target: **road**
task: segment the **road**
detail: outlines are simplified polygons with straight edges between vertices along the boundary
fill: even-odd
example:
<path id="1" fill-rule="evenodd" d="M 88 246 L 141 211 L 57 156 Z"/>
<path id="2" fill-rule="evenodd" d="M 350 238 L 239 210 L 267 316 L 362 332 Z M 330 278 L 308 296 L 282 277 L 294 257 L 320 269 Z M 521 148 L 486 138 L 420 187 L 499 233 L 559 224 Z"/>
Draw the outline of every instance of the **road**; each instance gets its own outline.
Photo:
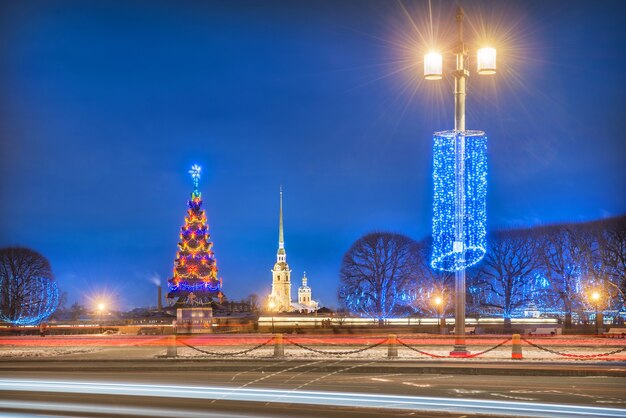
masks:
<path id="1" fill-rule="evenodd" d="M 233 370 L 211 370 L 211 364 L 225 364 L 229 362 L 195 362 L 178 369 L 177 364 L 155 362 L 153 367 L 129 368 L 125 370 L 113 363 L 79 362 L 37 362 L 1 363 L 0 368 L 0 411 L 5 414 L 12 413 L 33 415 L 58 411 L 58 415 L 87 416 L 299 416 L 358 417 L 405 416 L 409 410 L 412 416 L 459 416 L 465 413 L 531 416 L 626 416 L 626 378 L 622 376 L 562 376 L 476 375 L 448 373 L 431 374 L 409 373 L 404 369 L 394 373 L 372 373 L 359 371 L 367 362 L 320 360 L 305 362 L 289 360 L 276 360 L 264 362 L 232 362 Z"/>

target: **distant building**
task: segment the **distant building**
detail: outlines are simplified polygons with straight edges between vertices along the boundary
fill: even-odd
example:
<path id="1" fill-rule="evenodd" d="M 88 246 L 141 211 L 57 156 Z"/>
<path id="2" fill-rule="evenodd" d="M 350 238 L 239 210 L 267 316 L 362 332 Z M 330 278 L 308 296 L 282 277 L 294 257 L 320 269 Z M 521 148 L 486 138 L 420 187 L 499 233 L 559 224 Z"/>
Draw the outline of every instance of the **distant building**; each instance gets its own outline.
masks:
<path id="1" fill-rule="evenodd" d="M 311 288 L 307 284 L 308 280 L 306 276 L 306 271 L 302 278 L 302 286 L 299 287 L 298 292 L 298 303 L 292 303 L 292 308 L 297 311 L 312 312 L 318 311 L 319 303 L 312 299 L 312 292 Z"/>
<path id="2" fill-rule="evenodd" d="M 268 299 L 268 306 L 270 310 L 278 312 L 291 311 L 291 288 L 290 275 L 291 271 L 286 261 L 286 252 L 284 246 L 283 219 L 283 194 L 281 187 L 280 194 L 279 225 L 279 244 L 277 254 L 277 260 L 272 271 L 272 291 Z"/>
<path id="3" fill-rule="evenodd" d="M 268 297 L 267 306 L 270 311 L 279 312 L 287 312 L 298 311 L 313 312 L 318 309 L 318 303 L 312 299 L 311 293 L 311 289 L 307 284 L 306 272 L 302 280 L 302 285 L 298 290 L 298 303 L 292 302 L 291 293 L 291 284 L 290 277 L 291 271 L 286 260 L 286 252 L 284 242 L 283 215 L 283 193 L 281 187 L 280 194 L 279 217 L 279 238 L 277 256 L 277 260 L 272 271 L 272 292 Z"/>

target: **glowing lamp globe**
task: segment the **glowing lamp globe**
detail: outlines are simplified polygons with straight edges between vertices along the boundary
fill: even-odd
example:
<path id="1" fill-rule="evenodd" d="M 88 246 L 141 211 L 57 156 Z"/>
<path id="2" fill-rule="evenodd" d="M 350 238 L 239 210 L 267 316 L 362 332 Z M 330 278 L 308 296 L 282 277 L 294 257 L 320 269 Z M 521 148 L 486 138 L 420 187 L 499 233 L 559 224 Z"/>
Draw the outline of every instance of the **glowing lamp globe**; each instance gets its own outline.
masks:
<path id="1" fill-rule="evenodd" d="M 482 75 L 491 75 L 496 73 L 496 48 L 485 47 L 478 50 L 477 55 L 477 72 Z"/>
<path id="2" fill-rule="evenodd" d="M 438 80 L 442 79 L 443 64 L 442 61 L 442 55 L 436 52 L 430 52 L 424 56 L 424 78 L 427 80 Z"/>
<path id="3" fill-rule="evenodd" d="M 593 292 L 592 297 L 592 298 L 594 301 L 598 301 L 600 298 L 600 294 L 597 292 Z"/>

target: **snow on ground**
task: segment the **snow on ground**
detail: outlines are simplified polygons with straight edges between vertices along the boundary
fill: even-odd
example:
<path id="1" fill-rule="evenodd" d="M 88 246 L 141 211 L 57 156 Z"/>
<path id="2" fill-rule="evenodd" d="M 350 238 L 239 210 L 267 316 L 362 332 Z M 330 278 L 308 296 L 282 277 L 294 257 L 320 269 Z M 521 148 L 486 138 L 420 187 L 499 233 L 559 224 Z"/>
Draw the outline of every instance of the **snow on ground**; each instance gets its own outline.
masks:
<path id="1" fill-rule="evenodd" d="M 0 350 L 0 359 L 21 358 L 45 358 L 62 356 L 72 354 L 92 353 L 101 349 L 98 347 L 47 347 L 38 346 L 34 347 L 5 347 Z"/>

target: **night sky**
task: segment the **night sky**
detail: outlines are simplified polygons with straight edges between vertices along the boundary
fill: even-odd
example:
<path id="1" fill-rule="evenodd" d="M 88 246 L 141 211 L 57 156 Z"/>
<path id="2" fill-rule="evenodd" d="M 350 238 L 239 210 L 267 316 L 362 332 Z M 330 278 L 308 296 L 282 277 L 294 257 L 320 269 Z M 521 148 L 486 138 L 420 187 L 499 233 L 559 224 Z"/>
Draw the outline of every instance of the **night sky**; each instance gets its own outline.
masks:
<path id="1" fill-rule="evenodd" d="M 454 2 L 433 1 L 431 28 L 428 2 L 346 1 L 101 2 L 100 1 L 4 1 L 0 3 L 0 245 L 26 245 L 46 255 L 69 301 L 89 304 L 101 294 L 108 294 L 117 309 L 156 304 L 152 278 L 159 277 L 164 285 L 171 272 L 192 183 L 188 171 L 193 162 L 203 166 L 202 192 L 225 294 L 233 299 L 269 294 L 278 238 L 278 189 L 283 184 L 286 249 L 294 283 L 293 298 L 305 269 L 316 300 L 335 307 L 339 267 L 343 254 L 360 235 L 376 230 L 397 231 L 419 240 L 430 233 L 432 198 L 432 131 L 453 128 L 452 82 L 449 76 L 441 82 L 422 82 L 421 56 L 432 46 L 449 47 L 454 38 Z M 486 41 L 498 48 L 499 72 L 495 77 L 470 76 L 467 129 L 484 129 L 489 137 L 488 223 L 493 228 L 596 219 L 626 213 L 626 24 L 626 2 L 564 1 L 462 2 L 467 12 L 466 37 L 472 47 Z M 453 65 L 452 55 L 445 55 L 445 63 Z"/>

